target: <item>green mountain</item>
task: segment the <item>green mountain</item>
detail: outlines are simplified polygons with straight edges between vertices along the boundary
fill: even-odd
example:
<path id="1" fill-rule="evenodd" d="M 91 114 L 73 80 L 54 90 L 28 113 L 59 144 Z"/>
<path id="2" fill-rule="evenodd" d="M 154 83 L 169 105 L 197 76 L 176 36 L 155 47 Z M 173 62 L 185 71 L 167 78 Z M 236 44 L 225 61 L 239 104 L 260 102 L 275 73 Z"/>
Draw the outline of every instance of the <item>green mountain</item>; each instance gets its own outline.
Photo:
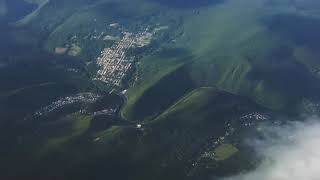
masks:
<path id="1" fill-rule="evenodd" d="M 24 153 L 33 153 L 30 157 L 19 156 L 15 158 L 27 163 L 13 163 L 7 162 L 5 168 L 8 174 L 7 178 L 25 178 L 46 179 L 52 177 L 67 179 L 85 179 L 93 177 L 123 179 L 146 179 L 150 178 L 157 179 L 175 179 L 179 178 L 186 179 L 200 179 L 209 177 L 213 174 L 222 176 L 237 172 L 242 168 L 251 166 L 250 160 L 245 160 L 246 151 L 239 152 L 241 137 L 246 128 L 239 123 L 239 117 L 252 111 L 267 112 L 269 111 L 247 99 L 213 88 L 197 88 L 182 98 L 154 120 L 142 122 L 142 128 L 136 128 L 134 124 L 112 125 L 106 129 L 96 130 L 92 129 L 94 119 L 89 116 L 82 116 L 78 114 L 73 114 L 57 120 L 58 123 L 48 126 L 46 122 L 35 122 L 34 127 L 40 127 L 36 134 L 26 131 L 21 140 L 21 144 L 17 147 L 23 147 L 27 145 L 28 149 L 17 148 Z M 217 157 L 213 158 L 205 155 L 212 152 L 217 152 Z M 20 174 L 10 173 L 14 171 Z M 209 165 L 211 171 L 207 170 Z"/>
<path id="2" fill-rule="evenodd" d="M 245 96 L 264 106 L 275 110 L 294 111 L 303 98 L 316 97 L 319 87 L 319 74 L 315 73 L 319 67 L 317 60 L 317 39 L 316 30 L 319 19 L 310 15 L 290 12 L 281 9 L 276 11 L 270 8 L 278 7 L 277 3 L 273 4 L 268 9 L 265 1 L 229 1 L 223 4 L 200 10 L 200 13 L 186 19 L 183 25 L 183 35 L 174 45 L 142 60 L 140 79 L 128 92 L 128 104 L 124 107 L 123 116 L 129 119 L 137 119 L 139 113 L 138 108 L 161 106 L 162 102 L 158 100 L 160 96 L 164 102 L 176 94 L 170 90 L 178 91 L 182 94 L 175 96 L 182 96 L 188 88 L 207 86 L 216 86 L 229 92 Z M 174 53 L 168 57 L 161 58 L 161 54 L 168 54 L 168 48 L 172 51 L 186 49 L 180 53 Z M 159 108 L 152 111 L 156 113 L 166 108 Z M 175 78 L 179 75 L 185 79 L 169 80 Z M 156 66 L 161 66 L 155 70 L 149 70 Z M 171 103 L 175 101 L 177 97 L 172 99 Z M 180 63 L 185 63 L 182 68 Z M 155 94 L 151 98 L 149 94 Z M 170 104 L 166 101 L 162 104 Z"/>
<path id="3" fill-rule="evenodd" d="M 288 0 L 204 0 L 200 1 L 182 0 L 20 0 L 11 1 L 30 8 L 28 12 L 12 15 L 16 7 L 4 0 L 0 1 L 0 37 L 0 80 L 3 85 L 0 89 L 0 141 L 2 145 L 0 168 L 5 170 L 0 175 L 1 179 L 143 179 L 217 179 L 254 167 L 257 162 L 251 149 L 243 143 L 243 138 L 256 133 L 256 125 L 279 116 L 297 118 L 305 101 L 318 101 L 320 91 L 319 34 L 320 28 L 319 3 L 315 0 L 296 1 Z M 125 47 L 125 37 L 136 37 L 132 42 L 138 44 L 136 48 L 128 48 L 124 55 L 133 58 L 132 67 L 117 86 L 111 83 L 99 81 L 97 74 L 100 68 L 97 62 L 104 48 L 119 49 Z"/>

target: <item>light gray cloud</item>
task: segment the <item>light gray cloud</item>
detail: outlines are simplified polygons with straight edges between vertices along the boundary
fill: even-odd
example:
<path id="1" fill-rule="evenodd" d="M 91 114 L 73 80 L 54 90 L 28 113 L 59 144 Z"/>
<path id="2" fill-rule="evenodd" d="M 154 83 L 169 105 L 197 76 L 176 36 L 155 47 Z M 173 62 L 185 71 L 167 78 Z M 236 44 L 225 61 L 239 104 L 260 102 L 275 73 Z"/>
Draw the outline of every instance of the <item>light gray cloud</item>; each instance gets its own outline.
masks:
<path id="1" fill-rule="evenodd" d="M 289 125 L 281 126 L 264 126 L 262 132 L 266 138 L 263 140 L 253 140 L 251 143 L 257 151 L 263 158 L 261 164 L 254 170 L 231 177 L 222 180 L 320 180 L 320 122 L 314 118 L 303 123 L 299 122 L 290 123 Z"/>

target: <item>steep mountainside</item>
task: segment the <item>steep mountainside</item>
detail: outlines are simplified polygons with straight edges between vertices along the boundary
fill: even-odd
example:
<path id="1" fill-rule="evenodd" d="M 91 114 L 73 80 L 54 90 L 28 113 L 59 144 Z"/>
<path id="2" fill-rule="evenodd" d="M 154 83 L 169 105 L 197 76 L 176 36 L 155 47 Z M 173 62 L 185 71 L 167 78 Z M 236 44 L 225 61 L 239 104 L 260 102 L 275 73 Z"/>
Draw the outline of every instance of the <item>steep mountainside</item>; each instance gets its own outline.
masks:
<path id="1" fill-rule="evenodd" d="M 152 107 L 154 103 L 161 104 L 161 100 L 151 99 L 147 101 L 143 100 L 147 94 L 154 94 L 154 97 L 161 97 L 165 101 L 165 97 L 170 96 L 164 89 L 179 89 L 181 85 L 190 87 L 217 86 L 229 92 L 249 97 L 256 102 L 262 105 L 276 110 L 295 111 L 303 98 L 317 98 L 319 89 L 319 63 L 316 59 L 319 48 L 319 36 L 316 29 L 320 19 L 310 15 L 301 15 L 299 10 L 292 12 L 282 7 L 286 4 L 295 5 L 288 2 L 277 3 L 271 4 L 274 9 L 270 8 L 267 1 L 241 0 L 243 1 L 228 1 L 220 5 L 201 9 L 199 13 L 185 20 L 183 26 L 184 33 L 174 46 L 169 47 L 173 52 L 177 49 L 184 49 L 183 53 L 177 53 L 167 54 L 161 63 L 161 67 L 172 66 L 172 64 L 179 65 L 183 59 L 186 64 L 183 68 L 175 69 L 176 73 L 163 68 L 153 71 L 149 70 L 158 63 L 158 54 L 146 58 L 141 65 L 140 80 L 128 92 L 129 102 L 123 113 L 124 117 L 135 119 L 135 115 L 130 115 L 130 111 L 139 107 Z M 175 84 L 167 80 L 169 76 L 175 76 L 178 72 L 185 78 L 189 78 L 187 85 L 185 80 L 177 80 Z M 159 89 L 159 86 L 164 87 L 156 93 L 152 89 Z M 160 74 L 168 73 L 158 80 Z M 143 84 L 153 82 L 152 86 Z M 142 101 L 148 104 L 141 105 Z M 181 90 L 181 96 L 185 92 Z M 304 4 L 300 2 L 297 6 Z M 172 99 L 171 104 L 176 100 Z"/>

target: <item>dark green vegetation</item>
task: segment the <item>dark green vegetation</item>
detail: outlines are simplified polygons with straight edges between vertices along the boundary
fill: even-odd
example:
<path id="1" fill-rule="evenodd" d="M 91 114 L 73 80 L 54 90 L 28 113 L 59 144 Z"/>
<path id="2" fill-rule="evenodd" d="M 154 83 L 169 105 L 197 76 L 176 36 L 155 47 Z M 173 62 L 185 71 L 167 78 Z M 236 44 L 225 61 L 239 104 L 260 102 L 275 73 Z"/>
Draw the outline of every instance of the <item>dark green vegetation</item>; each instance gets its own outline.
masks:
<path id="1" fill-rule="evenodd" d="M 290 0 L 218 0 L 188 1 L 176 0 L 28 0 L 31 5 L 21 0 L 9 1 L 18 4 L 15 8 L 26 6 L 26 11 L 16 14 L 10 4 L 0 11 L 1 24 L 0 33 L 0 128 L 1 156 L 0 169 L 5 170 L 0 175 L 0 179 L 140 179 L 215 179 L 253 167 L 255 162 L 249 149 L 242 144 L 242 139 L 251 129 L 243 126 L 239 117 L 252 112 L 274 114 L 297 115 L 303 99 L 318 100 L 320 89 L 320 50 L 320 19 L 318 15 L 319 3 L 314 0 L 294 2 Z M 134 33 L 140 32 L 146 28 L 155 29 L 163 26 L 168 27 L 156 36 L 149 47 L 128 52 L 138 56 L 135 69 L 127 79 L 128 91 L 124 97 L 117 95 L 118 90 L 109 95 L 110 87 L 100 82 L 92 81 L 96 70 L 94 66 L 95 59 L 103 48 L 111 46 L 113 42 L 92 38 L 101 35 L 121 36 L 120 32 L 109 26 L 113 23 L 119 23 L 125 30 Z M 62 97 L 70 96 L 81 92 L 93 92 L 102 96 L 98 101 L 91 103 L 77 103 L 60 109 L 40 118 L 33 118 L 32 113 Z M 77 47 L 76 56 L 58 55 L 55 48 Z M 95 116 L 94 112 L 110 108 L 119 109 L 120 105 L 122 110 L 113 115 Z M 217 155 L 210 157 L 212 153 Z"/>
<path id="2" fill-rule="evenodd" d="M 210 141 L 224 135 L 227 128 L 226 123 L 231 123 L 236 125 L 238 116 L 253 110 L 262 110 L 255 104 L 243 98 L 212 88 L 200 88 L 190 93 L 154 120 L 143 123 L 143 130 L 137 129 L 132 125 L 119 124 L 101 129 L 92 129 L 93 119 L 89 116 L 80 116 L 76 113 L 56 120 L 54 124 L 50 124 L 43 122 L 35 122 L 32 126 L 37 133 L 20 135 L 20 148 L 11 153 L 15 154 L 32 153 L 31 157 L 18 156 L 14 162 L 18 161 L 23 163 L 13 163 L 7 162 L 4 168 L 8 174 L 5 178 L 22 178 L 49 179 L 53 177 L 60 179 L 87 179 L 92 177 L 122 179 L 146 179 L 153 178 L 160 179 L 164 178 L 169 179 L 200 179 L 210 176 L 213 171 L 218 175 L 225 175 L 238 171 L 245 166 L 249 167 L 250 163 L 244 161 L 240 164 L 233 164 L 245 156 L 230 150 L 236 154 L 226 161 L 210 161 L 211 172 L 202 172 L 208 164 L 200 161 L 200 166 L 194 167 L 193 165 L 210 146 Z M 240 128 L 234 138 L 230 139 L 228 143 L 238 144 Z M 20 172 L 19 174 L 13 173 L 12 170 Z M 105 123 L 109 118 L 104 118 Z"/>

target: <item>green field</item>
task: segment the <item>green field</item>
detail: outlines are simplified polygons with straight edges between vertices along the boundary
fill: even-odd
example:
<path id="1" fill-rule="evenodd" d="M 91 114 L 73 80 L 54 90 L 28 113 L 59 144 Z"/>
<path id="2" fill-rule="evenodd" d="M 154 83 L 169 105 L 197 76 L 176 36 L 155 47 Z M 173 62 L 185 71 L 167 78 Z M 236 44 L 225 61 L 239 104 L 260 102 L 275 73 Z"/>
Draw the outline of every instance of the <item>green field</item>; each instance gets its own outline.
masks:
<path id="1" fill-rule="evenodd" d="M 215 152 L 216 160 L 218 161 L 222 161 L 227 159 L 234 155 L 234 154 L 238 152 L 238 149 L 230 144 L 223 144 L 221 145 L 215 149 L 214 154 Z"/>

